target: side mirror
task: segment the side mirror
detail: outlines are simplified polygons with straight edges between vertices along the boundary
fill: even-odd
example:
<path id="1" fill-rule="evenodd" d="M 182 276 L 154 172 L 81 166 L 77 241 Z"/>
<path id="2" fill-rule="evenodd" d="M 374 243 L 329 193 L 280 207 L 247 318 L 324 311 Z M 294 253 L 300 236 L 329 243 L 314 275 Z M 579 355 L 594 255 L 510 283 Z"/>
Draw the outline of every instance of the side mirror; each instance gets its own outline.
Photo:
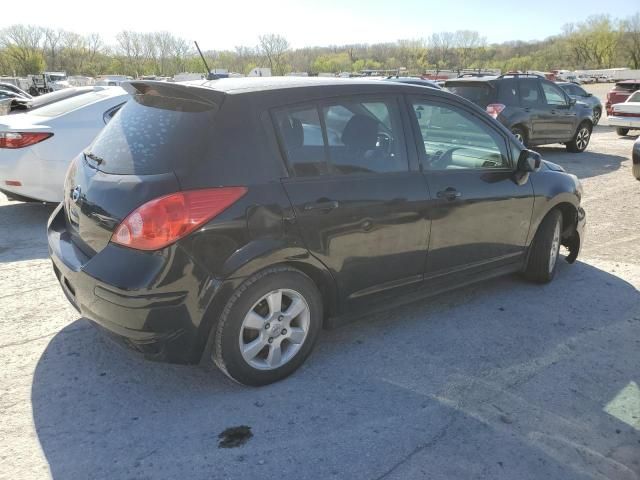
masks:
<path id="1" fill-rule="evenodd" d="M 591 97 L 594 95 L 591 93 L 587 92 L 585 96 L 586 97 Z"/>
<path id="2" fill-rule="evenodd" d="M 531 150 L 523 149 L 520 154 L 518 159 L 517 170 L 520 172 L 526 173 L 538 171 L 540 169 L 542 160 L 540 154 Z"/>
<path id="3" fill-rule="evenodd" d="M 574 106 L 576 103 L 578 101 L 574 98 L 569 98 L 569 104 L 570 106 Z"/>

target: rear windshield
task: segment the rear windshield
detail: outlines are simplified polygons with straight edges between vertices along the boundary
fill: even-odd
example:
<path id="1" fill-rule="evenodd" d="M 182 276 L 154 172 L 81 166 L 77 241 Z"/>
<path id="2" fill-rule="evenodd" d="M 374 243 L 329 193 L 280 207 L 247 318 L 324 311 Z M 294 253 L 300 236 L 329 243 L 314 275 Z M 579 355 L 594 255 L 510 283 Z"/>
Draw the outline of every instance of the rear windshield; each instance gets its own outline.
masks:
<path id="1" fill-rule="evenodd" d="M 619 90 L 629 91 L 632 92 L 640 88 L 640 83 L 617 83 L 616 85 L 616 89 Z"/>
<path id="2" fill-rule="evenodd" d="M 453 93 L 458 95 L 484 108 L 490 103 L 492 102 L 493 89 L 489 84 L 484 82 L 472 83 L 467 82 L 461 83 L 452 83 L 446 82 L 446 88 Z"/>
<path id="3" fill-rule="evenodd" d="M 97 168 L 106 173 L 127 175 L 131 174 L 142 175 L 167 173 L 176 169 L 183 163 L 203 157 L 208 144 L 207 130 L 211 128 L 215 110 L 214 106 L 186 100 L 146 95 L 136 95 L 132 101 L 127 102 L 100 133 L 88 150 L 92 159 L 98 163 Z"/>
<path id="4" fill-rule="evenodd" d="M 45 117 L 56 117 L 67 113 L 97 101 L 111 96 L 111 92 L 101 91 L 95 92 L 88 92 L 77 95 L 40 107 L 33 111 L 33 115 Z"/>

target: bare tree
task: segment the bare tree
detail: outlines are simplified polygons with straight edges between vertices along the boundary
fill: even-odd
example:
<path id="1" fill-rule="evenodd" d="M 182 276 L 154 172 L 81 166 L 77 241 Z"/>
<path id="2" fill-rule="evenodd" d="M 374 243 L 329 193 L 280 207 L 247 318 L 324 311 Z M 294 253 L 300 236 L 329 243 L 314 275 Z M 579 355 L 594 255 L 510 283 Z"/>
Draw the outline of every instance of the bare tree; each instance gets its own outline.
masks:
<path id="1" fill-rule="evenodd" d="M 56 70 L 58 67 L 58 58 L 60 51 L 62 41 L 65 31 L 61 29 L 55 30 L 51 28 L 46 28 L 43 30 L 44 38 L 44 44 L 45 58 L 47 63 L 47 67 L 52 70 Z"/>
<path id="2" fill-rule="evenodd" d="M 286 55 L 289 48 L 289 44 L 285 37 L 276 34 L 268 34 L 259 36 L 259 51 L 266 59 L 273 73 L 277 75 L 284 75 L 286 68 Z"/>
<path id="3" fill-rule="evenodd" d="M 636 13 L 622 22 L 622 26 L 624 41 L 624 46 L 628 53 L 628 55 L 634 69 L 640 69 L 640 13 Z"/>
<path id="4" fill-rule="evenodd" d="M 458 58 L 459 62 L 458 67 L 459 71 L 466 68 L 469 68 L 472 63 L 475 59 L 474 54 L 479 53 L 480 48 L 486 46 L 486 41 L 477 31 L 463 30 L 455 32 L 455 45 L 458 51 Z"/>
<path id="5" fill-rule="evenodd" d="M 441 70 L 448 67 L 453 63 L 452 58 L 454 53 L 453 49 L 455 42 L 455 34 L 451 32 L 432 33 L 428 43 L 429 47 L 429 55 L 430 61 L 436 68 L 436 74 Z"/>

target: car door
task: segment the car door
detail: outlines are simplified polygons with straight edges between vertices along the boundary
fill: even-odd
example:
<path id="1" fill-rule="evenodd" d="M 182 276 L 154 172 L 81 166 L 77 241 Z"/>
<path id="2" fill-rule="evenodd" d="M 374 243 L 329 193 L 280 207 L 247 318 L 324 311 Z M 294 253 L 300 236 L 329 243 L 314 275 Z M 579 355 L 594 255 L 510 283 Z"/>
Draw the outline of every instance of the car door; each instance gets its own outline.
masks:
<path id="1" fill-rule="evenodd" d="M 342 301 L 366 298 L 368 294 L 420 282 L 422 278 L 429 233 L 429 198 L 424 178 L 415 166 L 410 168 L 403 124 L 409 123 L 396 96 L 384 97 L 356 97 L 340 99 L 330 102 L 289 107 L 272 112 L 290 175 L 282 183 L 292 204 L 300 234 L 308 250 L 328 268 L 335 278 Z"/>
<path id="2" fill-rule="evenodd" d="M 529 142 L 534 143 L 546 140 L 548 136 L 548 124 L 547 111 L 539 85 L 538 79 L 533 78 L 518 78 L 518 91 L 521 108 L 529 115 Z"/>
<path id="3" fill-rule="evenodd" d="M 547 119 L 546 125 L 548 129 L 547 140 L 564 141 L 571 139 L 575 132 L 577 115 L 575 110 L 570 103 L 567 94 L 554 84 L 546 80 L 540 81 L 545 101 L 545 116 Z"/>
<path id="4" fill-rule="evenodd" d="M 457 102 L 436 100 L 426 97 L 412 97 L 410 101 L 423 170 L 433 200 L 431 214 L 431 232 L 427 263 L 425 269 L 427 279 L 473 268 L 483 269 L 522 261 L 533 207 L 533 190 L 530 180 L 520 186 L 515 180 L 511 150 L 520 151 L 514 141 L 509 139 L 482 112 L 475 112 Z"/>

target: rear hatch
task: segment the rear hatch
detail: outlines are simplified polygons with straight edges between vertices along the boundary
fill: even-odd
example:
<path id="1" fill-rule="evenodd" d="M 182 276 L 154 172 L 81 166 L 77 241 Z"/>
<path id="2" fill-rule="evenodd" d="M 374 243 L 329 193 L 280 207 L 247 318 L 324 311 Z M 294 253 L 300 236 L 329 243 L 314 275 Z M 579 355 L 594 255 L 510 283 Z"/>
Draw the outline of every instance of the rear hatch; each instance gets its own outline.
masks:
<path id="1" fill-rule="evenodd" d="M 134 96 L 113 118 L 92 143 L 70 166 L 64 185 L 64 208 L 67 227 L 73 242 L 90 257 L 107 246 L 115 229 L 130 212 L 148 201 L 181 190 L 174 170 L 186 163 L 203 159 L 209 143 L 207 131 L 211 129 L 218 107 L 212 94 L 202 94 L 203 90 L 192 86 L 154 82 L 133 82 L 124 87 Z"/>
<path id="2" fill-rule="evenodd" d="M 490 104 L 495 102 L 496 90 L 492 84 L 487 81 L 476 81 L 462 80 L 456 81 L 454 80 L 445 82 L 445 87 L 450 91 L 474 103 L 484 109 Z"/>

